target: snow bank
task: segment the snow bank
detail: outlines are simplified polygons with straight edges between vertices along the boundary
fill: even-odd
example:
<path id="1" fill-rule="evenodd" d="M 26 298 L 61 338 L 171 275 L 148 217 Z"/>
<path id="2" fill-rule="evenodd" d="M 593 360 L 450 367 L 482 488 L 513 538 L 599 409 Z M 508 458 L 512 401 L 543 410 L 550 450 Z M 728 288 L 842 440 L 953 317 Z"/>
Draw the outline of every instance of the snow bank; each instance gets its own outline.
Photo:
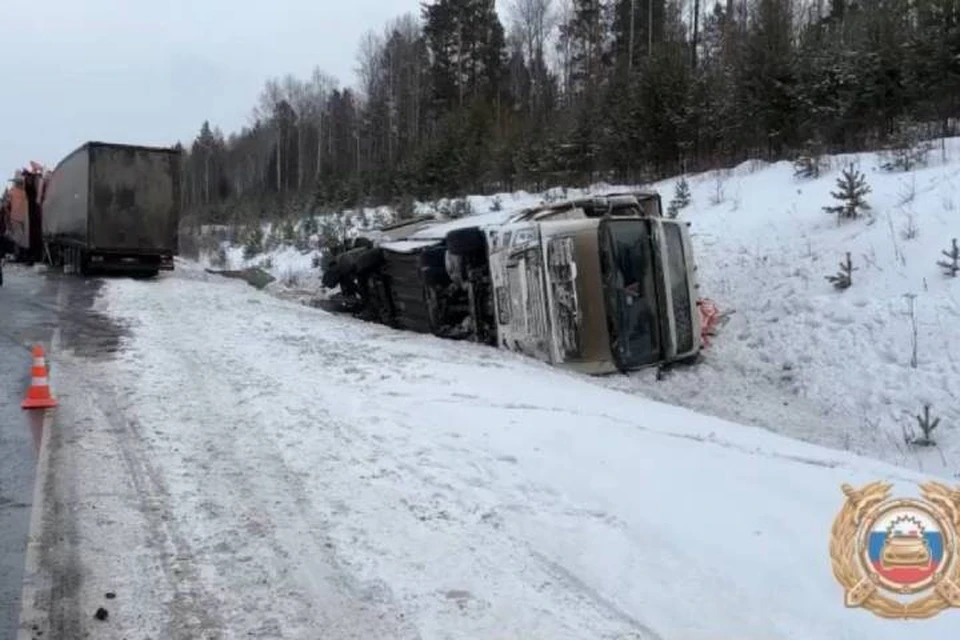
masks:
<path id="1" fill-rule="evenodd" d="M 110 572 L 126 568 L 125 608 L 135 611 L 137 594 L 171 588 L 149 559 L 164 551 L 192 570 L 176 583 L 177 598 L 155 593 L 150 604 L 187 610 L 202 604 L 205 623 L 178 616 L 186 635 L 258 633 L 272 637 L 494 638 L 795 639 L 941 639 L 956 636 L 956 614 L 914 623 L 889 621 L 843 607 L 842 591 L 831 575 L 827 544 L 832 519 L 843 501 L 839 484 L 891 479 L 901 492 L 912 492 L 919 474 L 604 388 L 600 383 L 487 348 L 411 334 L 353 321 L 275 299 L 237 283 L 186 270 L 154 282 L 108 281 L 99 307 L 131 331 L 114 362 L 70 361 L 89 389 L 63 389 L 64 395 L 108 396 L 111 424 L 132 426 L 104 430 L 94 422 L 76 427 L 119 443 L 84 441 L 97 464 L 78 464 L 79 474 L 96 474 L 99 483 L 76 482 L 79 491 L 111 492 L 102 479 L 113 477 L 119 494 L 129 492 L 124 462 L 141 449 L 156 480 L 143 508 L 175 532 L 176 549 L 137 548 L 117 559 L 111 539 L 136 527 L 112 528 L 91 511 L 83 526 L 96 547 L 81 550 L 90 585 L 108 584 Z M 111 631 L 155 635 L 150 619 L 132 620 L 117 612 Z"/>
<path id="2" fill-rule="evenodd" d="M 615 385 L 734 420 L 756 424 L 805 439 L 948 475 L 960 473 L 960 295 L 960 279 L 947 278 L 937 264 L 953 237 L 959 237 L 960 139 L 944 140 L 945 160 L 939 148 L 930 155 L 930 167 L 894 174 L 880 169 L 881 159 L 875 153 L 830 157 L 830 168 L 817 180 L 794 178 L 791 163 L 741 165 L 734 170 L 687 176 L 693 203 L 679 215 L 691 222 L 703 293 L 734 314 L 701 367 L 677 371 L 667 382 L 655 384 L 648 373 Z M 866 197 L 872 208 L 865 219 L 840 222 L 821 208 L 838 203 L 830 196 L 842 169 L 852 163 L 864 173 L 872 191 Z M 904 430 L 918 431 L 916 418 L 925 402 L 943 419 L 934 436 L 941 446 L 925 450 L 905 445 Z M 847 251 L 855 268 L 852 287 L 840 293 L 825 278 L 836 274 Z M 679 177 L 653 185 L 669 201 Z M 913 321 L 909 312 L 912 298 L 917 332 L 917 362 L 913 364 Z"/>

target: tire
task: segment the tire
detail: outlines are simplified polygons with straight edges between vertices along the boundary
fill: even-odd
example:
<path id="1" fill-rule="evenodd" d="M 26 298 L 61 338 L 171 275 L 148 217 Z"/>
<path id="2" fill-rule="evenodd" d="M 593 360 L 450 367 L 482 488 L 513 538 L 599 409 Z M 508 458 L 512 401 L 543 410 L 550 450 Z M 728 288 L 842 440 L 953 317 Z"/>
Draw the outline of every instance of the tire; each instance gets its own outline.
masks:
<path id="1" fill-rule="evenodd" d="M 76 273 L 82 277 L 86 277 L 90 271 L 87 259 L 86 251 L 83 249 L 76 249 L 75 257 L 76 259 Z"/>
<path id="2" fill-rule="evenodd" d="M 486 238 L 483 232 L 477 227 L 468 227 L 470 228 L 457 229 L 449 232 L 446 237 L 447 250 L 457 255 L 468 256 L 484 255 L 486 252 Z"/>
<path id="3" fill-rule="evenodd" d="M 447 251 L 442 247 L 432 247 L 422 252 L 419 256 L 419 267 L 421 279 L 425 286 L 432 287 L 445 287 L 451 283 L 451 279 L 446 270 L 445 261 Z"/>
<path id="4" fill-rule="evenodd" d="M 332 289 L 338 285 L 340 281 L 340 273 L 339 266 L 334 263 L 327 266 L 327 268 L 322 272 L 321 283 L 324 288 Z"/>
<path id="5" fill-rule="evenodd" d="M 71 246 L 64 246 L 62 249 L 62 262 L 63 270 L 65 274 L 75 275 L 76 261 L 74 256 L 76 249 Z"/>
<path id="6" fill-rule="evenodd" d="M 445 270 L 434 267 L 426 267 L 421 269 L 421 277 L 423 282 L 426 287 L 439 288 L 445 287 L 451 283 L 449 276 Z"/>

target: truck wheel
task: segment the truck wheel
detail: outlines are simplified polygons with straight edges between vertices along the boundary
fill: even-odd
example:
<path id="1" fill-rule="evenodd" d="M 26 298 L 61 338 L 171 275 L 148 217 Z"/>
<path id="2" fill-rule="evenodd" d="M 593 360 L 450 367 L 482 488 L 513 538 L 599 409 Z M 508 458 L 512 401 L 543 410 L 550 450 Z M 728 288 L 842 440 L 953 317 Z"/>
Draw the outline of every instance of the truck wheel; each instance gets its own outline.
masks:
<path id="1" fill-rule="evenodd" d="M 62 249 L 62 253 L 61 264 L 63 268 L 63 272 L 66 274 L 73 274 L 76 264 L 74 257 L 75 249 L 70 246 L 64 246 Z"/>
<path id="2" fill-rule="evenodd" d="M 442 247 L 432 247 L 420 253 L 419 258 L 419 268 L 422 282 L 429 287 L 445 287 L 451 283 L 451 279 L 446 269 L 445 263 L 447 250 Z"/>
<path id="3" fill-rule="evenodd" d="M 74 272 L 84 278 L 88 273 L 87 255 L 83 249 L 75 248 L 73 252 L 75 263 Z"/>
<path id="4" fill-rule="evenodd" d="M 321 283 L 324 288 L 332 289 L 338 285 L 340 280 L 340 269 L 338 263 L 329 263 L 322 274 Z"/>
<path id="5" fill-rule="evenodd" d="M 444 268 L 450 279 L 458 285 L 462 285 L 465 281 L 467 277 L 466 260 L 458 254 L 447 251 L 445 258 L 445 263 Z"/>
<path id="6" fill-rule="evenodd" d="M 455 254 L 463 256 L 472 256 L 485 254 L 486 250 L 486 239 L 484 233 L 477 227 L 468 227 L 470 228 L 457 229 L 449 232 L 446 237 L 446 243 L 448 251 Z"/>

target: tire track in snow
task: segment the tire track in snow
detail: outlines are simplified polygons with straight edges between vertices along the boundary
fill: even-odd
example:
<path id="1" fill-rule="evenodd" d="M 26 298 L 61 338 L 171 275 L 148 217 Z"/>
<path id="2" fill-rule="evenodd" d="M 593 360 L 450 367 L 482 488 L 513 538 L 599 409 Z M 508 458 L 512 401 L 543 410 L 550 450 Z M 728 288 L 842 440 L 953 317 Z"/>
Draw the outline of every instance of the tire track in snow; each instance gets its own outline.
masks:
<path id="1" fill-rule="evenodd" d="M 595 626 L 591 627 L 594 637 L 649 640 L 660 640 L 660 636 L 649 627 L 617 606 L 560 564 L 550 559 L 524 539 L 514 537 L 500 527 L 495 516 L 496 508 L 502 508 L 503 504 L 483 505 L 464 498 L 462 491 L 448 481 L 459 474 L 463 484 L 482 490 L 493 490 L 483 479 L 463 477 L 457 471 L 434 461 L 430 448 L 423 448 L 416 452 L 416 460 L 392 457 L 361 430 L 347 425 L 326 409 L 320 409 L 325 426 L 340 424 L 338 432 L 351 431 L 373 449 L 378 460 L 394 467 L 386 475 L 393 483 L 399 478 L 416 480 L 422 488 L 412 492 L 414 496 L 431 495 L 430 504 L 402 499 L 401 504 L 420 522 L 430 522 L 433 529 L 447 529 L 456 535 L 468 526 L 473 530 L 468 536 L 474 543 L 471 547 L 478 555 L 473 562 L 479 567 L 489 564 L 491 568 L 501 563 L 517 568 L 526 584 L 535 584 L 563 603 L 558 610 L 579 612 L 580 618 L 593 618 Z M 409 372 L 418 369 L 417 361 L 423 358 L 413 354 L 384 361 L 383 354 L 372 353 L 369 349 L 353 348 L 336 341 L 321 341 L 323 347 L 299 341 L 300 347 L 315 357 L 324 352 L 349 353 L 350 369 L 359 373 L 381 371 L 380 380 L 365 387 L 364 394 L 374 406 L 379 395 L 395 396 L 389 389 L 392 374 L 408 382 Z M 568 510 L 552 492 L 543 487 L 540 497 L 554 497 L 551 505 L 559 512 Z M 564 413 L 561 409 L 522 404 L 503 407 L 524 410 L 536 409 Z M 480 555 L 480 548 L 503 548 L 503 538 L 509 538 L 508 549 L 488 556 Z M 322 405 L 335 407 L 334 393 Z M 566 631 L 575 634 L 583 628 L 569 625 Z M 279 336 L 277 340 L 289 344 L 298 342 Z M 526 500 L 535 488 L 525 486 Z M 389 553 L 383 549 L 370 548 L 376 554 Z M 470 467 L 475 471 L 481 466 L 474 462 Z M 390 374 L 382 374 L 385 363 Z M 478 522 L 477 513 L 482 527 L 472 528 Z M 370 379 L 373 375 L 361 375 L 361 379 Z M 259 371 L 258 380 L 267 372 Z"/>
<path id="2" fill-rule="evenodd" d="M 329 538 L 304 519 L 305 513 L 316 513 L 316 506 L 306 498 L 303 481 L 290 471 L 256 417 L 243 408 L 252 380 L 262 380 L 240 361 L 211 350 L 205 360 L 170 336 L 168 354 L 170 380 L 190 381 L 190 372 L 214 369 L 221 375 L 192 378 L 191 398 L 235 400 L 224 407 L 202 407 L 189 397 L 183 404 L 187 414 L 205 412 L 209 421 L 214 415 L 222 430 L 189 429 L 178 434 L 177 442 L 190 447 L 190 451 L 210 454 L 199 466 L 206 477 L 196 487 L 211 508 L 233 524 L 230 529 L 247 532 L 254 542 L 239 543 L 222 540 L 213 561 L 222 580 L 235 576 L 238 556 L 257 573 L 276 582 L 270 594 L 247 588 L 242 581 L 233 586 L 246 592 L 239 594 L 247 611 L 260 613 L 260 628 L 244 627 L 237 629 L 270 634 L 310 632 L 338 638 L 420 638 L 390 603 L 389 590 L 382 585 L 362 585 L 353 580 L 335 558 Z M 167 312 L 179 310 L 158 309 L 155 327 L 177 326 Z M 272 381 L 267 380 L 255 395 L 269 394 Z M 123 396 L 143 398 L 137 388 Z M 171 460 L 169 449 L 156 459 Z M 216 482 L 228 478 L 228 487 Z M 274 597 L 269 610 L 263 605 Z M 169 466 L 165 471 L 171 475 L 175 470 Z"/>
<path id="3" fill-rule="evenodd" d="M 416 617 L 420 631 L 428 637 L 474 637 L 487 633 L 496 618 L 500 636 L 523 628 L 526 637 L 650 637 L 643 626 L 610 609 L 610 603 L 570 580 L 558 581 L 556 571 L 532 554 L 527 541 L 498 526 L 485 500 L 477 503 L 478 492 L 496 492 L 499 487 L 438 461 L 436 443 L 416 441 L 417 425 L 388 413 L 390 380 L 419 370 L 422 384 L 442 383 L 421 371 L 422 356 L 413 352 L 388 358 L 355 340 L 296 333 L 319 317 L 288 306 L 269 310 L 291 314 L 271 319 L 260 309 L 237 307 L 222 327 L 201 310 L 222 304 L 213 298 L 226 288 L 182 288 L 151 299 L 151 322 L 135 329 L 128 363 L 150 361 L 165 377 L 156 388 L 136 386 L 133 395 L 142 407 L 179 399 L 182 415 L 171 415 L 171 422 L 185 426 L 173 435 L 185 450 L 210 453 L 201 492 L 218 499 L 225 510 L 239 504 L 263 514 L 263 539 L 280 570 L 287 572 L 306 544 L 319 559 L 321 572 L 332 570 L 343 590 L 328 599 L 301 581 L 287 596 L 313 602 L 312 617 L 326 616 L 328 606 L 349 620 L 366 594 L 384 606 L 391 601 L 390 588 L 398 589 L 396 607 L 408 617 Z M 321 380 L 308 385 L 296 377 L 277 378 L 279 371 L 295 369 L 300 358 L 327 363 Z M 256 413 L 257 399 L 274 392 L 282 403 L 273 414 Z M 492 605 L 525 609 L 516 618 L 501 619 Z M 246 550 L 234 546 L 225 560 L 212 559 L 222 573 L 231 574 L 224 564 Z M 241 359 L 224 336 L 241 335 L 246 344 Z M 243 526 L 242 514 L 229 514 L 218 526 Z M 365 398 L 363 420 L 353 421 L 354 400 Z M 552 503 L 538 506 L 562 511 L 571 507 L 554 495 Z M 421 538 L 433 540 L 438 549 L 406 546 Z M 256 610 L 243 582 L 236 596 Z M 203 426 L 188 426 L 186 417 L 203 413 Z M 471 566 L 466 576 L 452 575 L 447 567 Z M 446 548 L 442 563 L 431 567 L 428 559 Z M 185 389 L 181 380 L 196 371 L 193 388 Z M 229 487 L 212 485 L 218 475 L 230 477 Z M 299 607 L 283 603 L 276 606 L 296 616 Z M 398 637 L 376 632 L 357 637 Z M 185 503 L 194 499 L 187 490 L 179 495 Z M 532 487 L 517 487 L 530 499 Z M 121 294 L 133 301 L 133 290 Z M 160 424 L 145 416 L 144 424 Z"/>
<path id="4" fill-rule="evenodd" d="M 162 474 L 153 461 L 157 457 L 144 437 L 140 424 L 118 405 L 115 388 L 105 379 L 99 379 L 95 387 L 82 381 L 78 385 L 88 398 L 97 400 L 94 409 L 91 404 L 95 427 L 102 432 L 110 434 L 114 450 L 120 453 L 125 477 L 131 484 L 139 512 L 149 524 L 147 540 L 151 554 L 159 565 L 173 597 L 165 606 L 167 616 L 163 637 L 176 638 L 199 638 L 210 640 L 221 639 L 224 625 L 218 600 L 206 589 L 197 571 L 194 551 L 174 513 L 172 497 Z"/>

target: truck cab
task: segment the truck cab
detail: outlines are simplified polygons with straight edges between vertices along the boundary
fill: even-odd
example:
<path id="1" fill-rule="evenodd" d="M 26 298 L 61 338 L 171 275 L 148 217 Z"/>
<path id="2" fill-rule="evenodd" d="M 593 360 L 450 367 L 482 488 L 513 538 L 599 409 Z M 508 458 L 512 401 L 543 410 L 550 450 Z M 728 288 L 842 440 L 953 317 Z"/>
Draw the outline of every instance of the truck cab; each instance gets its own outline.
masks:
<path id="1" fill-rule="evenodd" d="M 697 286 L 688 229 L 684 223 L 662 218 L 659 195 L 641 193 L 619 194 L 527 210 L 490 232 L 490 259 L 499 346 L 586 374 L 601 374 L 638 369 L 655 364 L 691 358 L 701 349 L 699 319 L 696 307 Z"/>

